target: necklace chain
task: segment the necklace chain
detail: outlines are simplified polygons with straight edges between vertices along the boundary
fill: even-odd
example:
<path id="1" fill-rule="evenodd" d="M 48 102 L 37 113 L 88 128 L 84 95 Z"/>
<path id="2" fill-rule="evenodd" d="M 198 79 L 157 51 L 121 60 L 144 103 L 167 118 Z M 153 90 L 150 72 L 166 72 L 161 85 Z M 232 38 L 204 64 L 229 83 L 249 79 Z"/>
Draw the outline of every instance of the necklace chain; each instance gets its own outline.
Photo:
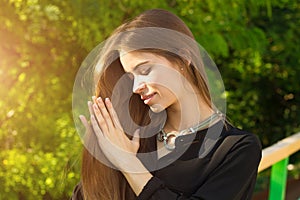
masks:
<path id="1" fill-rule="evenodd" d="M 204 120 L 205 121 L 200 122 L 194 126 L 183 130 L 178 133 L 177 133 L 174 131 L 167 133 L 162 129 L 161 130 L 157 135 L 157 140 L 160 142 L 164 142 L 164 146 L 169 150 L 171 150 L 175 149 L 175 145 L 174 142 L 176 138 L 177 137 L 183 135 L 194 133 L 202 129 L 204 129 L 209 127 L 209 125 L 213 124 L 216 120 L 224 117 L 222 113 L 221 112 L 217 110 L 211 116 Z M 171 138 L 173 142 L 173 143 L 170 144 Z"/>

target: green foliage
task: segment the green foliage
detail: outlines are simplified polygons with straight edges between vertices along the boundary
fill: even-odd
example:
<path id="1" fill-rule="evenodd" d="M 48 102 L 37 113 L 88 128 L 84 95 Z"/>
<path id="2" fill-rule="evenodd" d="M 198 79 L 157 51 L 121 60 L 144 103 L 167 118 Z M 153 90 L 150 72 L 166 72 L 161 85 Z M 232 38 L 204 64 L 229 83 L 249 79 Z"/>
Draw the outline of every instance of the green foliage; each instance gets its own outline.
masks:
<path id="1" fill-rule="evenodd" d="M 66 199 L 70 194 L 65 191 L 71 191 L 73 186 L 78 182 L 79 175 L 72 171 L 68 170 L 66 165 L 68 158 L 63 152 L 67 149 L 57 149 L 61 152 L 52 152 L 46 153 L 40 150 L 28 149 L 25 152 L 18 149 L 11 149 L 13 150 L 1 151 L 1 158 L 2 162 L 1 165 L 0 180 L 2 188 L 1 191 L 1 199 L 32 199 L 32 200 L 48 198 L 55 199 L 62 199 L 63 195 Z"/>
<path id="2" fill-rule="evenodd" d="M 53 144 L 51 150 L 47 151 L 43 150 L 42 141 L 35 143 L 31 143 L 31 145 L 25 148 L 18 148 L 4 149 L 0 154 L 0 178 L 1 190 L 0 199 L 30 199 L 34 200 L 39 199 L 66 199 L 71 195 L 71 191 L 78 181 L 80 176 L 78 172 L 80 165 L 80 140 L 74 129 L 71 125 L 72 123 L 67 115 L 64 115 L 53 124 L 53 132 L 60 133 L 56 135 L 58 141 L 60 141 L 59 145 Z M 41 135 L 44 132 L 40 132 Z"/>
<path id="3" fill-rule="evenodd" d="M 232 79 L 224 78 L 225 85 L 228 86 L 229 94 L 228 98 L 229 106 L 229 115 L 232 116 L 233 121 L 241 121 L 241 126 L 250 130 L 255 133 L 259 134 L 262 141 L 265 146 L 269 145 L 280 139 L 285 137 L 299 130 L 299 121 L 300 113 L 299 109 L 300 103 L 299 82 L 297 78 L 300 74 L 300 61 L 299 57 L 300 53 L 300 46 L 297 40 L 300 34 L 298 27 L 300 15 L 299 16 L 300 6 L 296 2 L 291 1 L 284 6 L 282 2 L 272 6 L 272 18 L 268 18 L 266 10 L 262 10 L 260 15 L 253 18 L 251 23 L 260 29 L 265 34 L 266 42 L 264 50 L 259 52 L 249 48 L 239 52 L 233 52 L 233 62 L 226 63 L 224 67 L 221 62 L 220 64 L 223 77 L 232 77 Z M 240 59 L 241 55 L 244 59 Z"/>
<path id="4" fill-rule="evenodd" d="M 109 36 L 114 29 L 123 22 L 150 8 L 162 8 L 172 11 L 184 20 L 191 29 L 197 40 L 212 56 L 220 69 L 225 85 L 227 97 L 228 116 L 237 126 L 259 135 L 265 147 L 278 140 L 300 130 L 299 124 L 300 110 L 300 87 L 298 78 L 300 74 L 300 47 L 299 43 L 300 29 L 300 3 L 296 0 L 252 0 L 248 1 L 234 0 L 163 0 L 146 1 L 134 0 L 70 0 L 66 1 L 54 0 L 3 0 L 0 4 L 0 126 L 0 199 L 67 199 L 79 178 L 81 143 L 73 125 L 71 111 L 71 101 L 74 78 L 81 62 L 92 48 Z"/>

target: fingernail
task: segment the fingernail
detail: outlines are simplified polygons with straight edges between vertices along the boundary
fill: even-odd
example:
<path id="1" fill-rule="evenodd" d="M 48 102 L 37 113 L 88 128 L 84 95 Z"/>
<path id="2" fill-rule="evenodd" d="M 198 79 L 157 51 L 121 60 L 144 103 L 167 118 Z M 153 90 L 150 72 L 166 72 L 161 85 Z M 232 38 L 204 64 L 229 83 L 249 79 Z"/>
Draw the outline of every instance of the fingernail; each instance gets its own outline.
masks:
<path id="1" fill-rule="evenodd" d="M 79 118 L 82 123 L 84 122 L 84 118 L 86 118 L 82 115 L 79 115 Z"/>
<path id="2" fill-rule="evenodd" d="M 92 96 L 93 103 L 94 102 L 96 101 L 96 97 L 94 96 Z"/>
<path id="3" fill-rule="evenodd" d="M 105 102 L 107 106 L 112 106 L 112 104 L 109 98 L 107 98 L 109 97 L 105 98 Z"/>
<path id="4" fill-rule="evenodd" d="M 102 98 L 100 97 L 98 97 L 97 100 L 98 102 L 102 102 Z"/>

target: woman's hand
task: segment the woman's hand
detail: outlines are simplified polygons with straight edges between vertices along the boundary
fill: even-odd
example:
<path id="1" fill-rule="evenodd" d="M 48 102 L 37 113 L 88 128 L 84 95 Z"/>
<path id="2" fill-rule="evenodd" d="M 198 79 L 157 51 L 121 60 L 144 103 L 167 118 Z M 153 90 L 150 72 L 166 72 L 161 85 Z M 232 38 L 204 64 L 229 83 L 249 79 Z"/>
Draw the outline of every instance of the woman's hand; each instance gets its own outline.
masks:
<path id="1" fill-rule="evenodd" d="M 136 154 L 139 148 L 139 129 L 136 130 L 131 141 L 125 134 L 115 111 L 110 100 L 107 97 L 104 102 L 100 97 L 98 98 L 93 97 L 93 102 L 88 102 L 89 110 L 91 115 L 90 122 L 91 120 L 91 125 L 88 124 L 86 118 L 80 115 L 80 119 L 87 129 L 93 130 L 98 140 L 98 144 L 106 157 L 112 164 L 120 170 L 135 172 L 140 170 L 135 167 L 139 166 L 140 162 L 136 156 Z"/>
<path id="2" fill-rule="evenodd" d="M 85 117 L 81 115 L 80 118 L 85 127 L 87 131 L 92 131 L 96 136 L 98 140 L 98 143 L 102 151 L 108 160 L 123 173 L 129 184 L 135 193 L 138 196 L 148 181 L 151 179 L 152 175 L 144 166 L 136 156 L 136 154 L 139 148 L 139 129 L 136 130 L 131 141 L 125 134 L 110 100 L 106 98 L 104 103 L 101 98 L 95 99 L 97 98 L 93 97 L 93 103 L 88 101 L 88 105 L 91 116 L 91 126 L 88 122 Z"/>

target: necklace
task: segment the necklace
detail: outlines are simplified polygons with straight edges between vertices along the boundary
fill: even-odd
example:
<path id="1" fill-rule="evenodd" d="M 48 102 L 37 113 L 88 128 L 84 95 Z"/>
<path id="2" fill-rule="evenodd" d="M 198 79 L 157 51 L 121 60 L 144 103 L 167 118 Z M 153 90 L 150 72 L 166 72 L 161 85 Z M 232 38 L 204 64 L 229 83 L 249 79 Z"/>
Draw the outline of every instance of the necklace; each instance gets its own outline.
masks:
<path id="1" fill-rule="evenodd" d="M 157 140 L 160 142 L 164 142 L 164 147 L 165 145 L 166 149 L 171 150 L 175 149 L 175 139 L 179 136 L 185 135 L 188 134 L 195 133 L 200 130 L 203 129 L 207 128 L 217 120 L 221 118 L 223 118 L 223 114 L 219 111 L 215 111 L 212 115 L 203 121 L 199 123 L 194 126 L 183 130 L 179 132 L 174 131 L 167 133 L 162 129 L 161 130 L 157 135 Z"/>

